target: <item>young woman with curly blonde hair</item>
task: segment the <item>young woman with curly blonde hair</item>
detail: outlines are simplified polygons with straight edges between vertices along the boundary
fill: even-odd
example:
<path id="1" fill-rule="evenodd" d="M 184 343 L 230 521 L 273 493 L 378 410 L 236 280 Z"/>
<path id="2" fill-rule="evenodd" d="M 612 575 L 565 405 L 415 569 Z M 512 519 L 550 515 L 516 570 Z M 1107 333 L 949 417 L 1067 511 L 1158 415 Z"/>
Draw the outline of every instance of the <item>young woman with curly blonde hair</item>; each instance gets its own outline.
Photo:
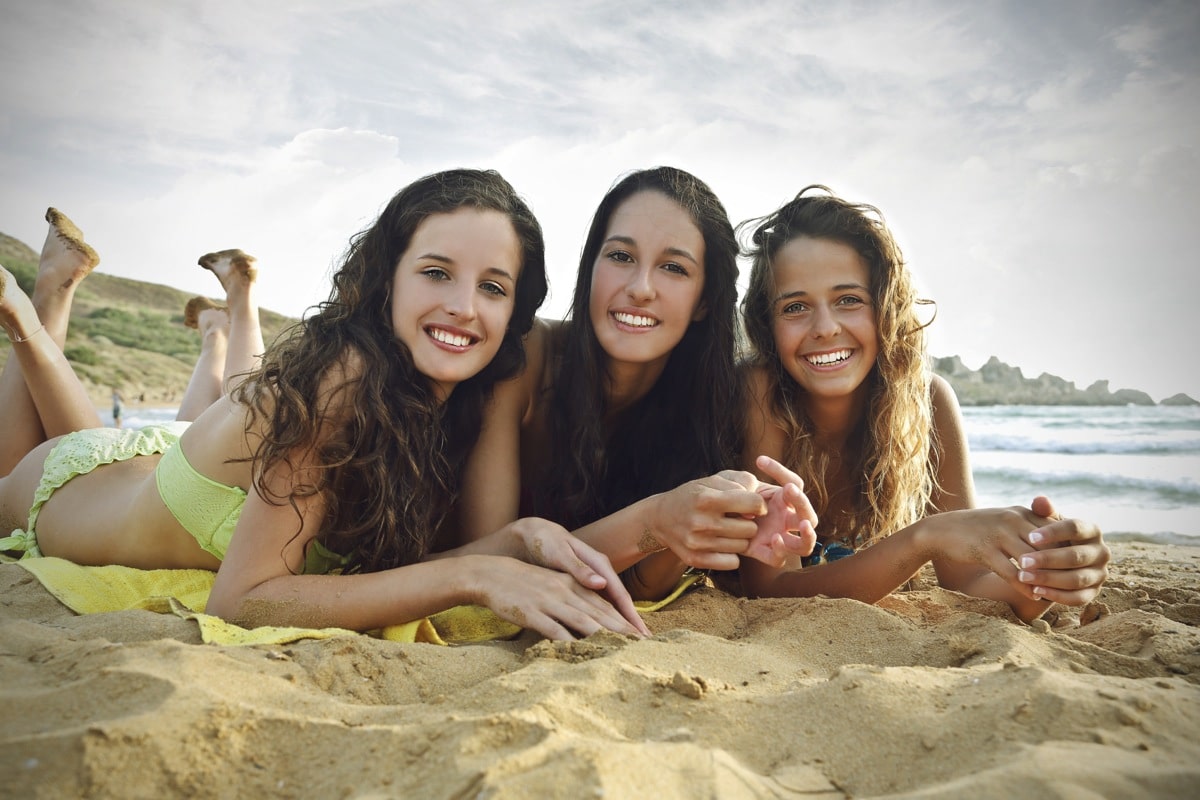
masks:
<path id="1" fill-rule="evenodd" d="M 825 187 L 811 185 L 769 216 L 743 224 L 742 230 L 751 229 L 752 274 L 741 308 L 752 354 L 745 371 L 750 392 L 745 451 L 747 462 L 766 454 L 799 473 L 819 520 L 815 555 L 782 569 L 744 558 L 740 572 L 742 590 L 754 596 L 841 596 L 873 603 L 909 580 L 923 564 L 932 561 L 941 585 L 969 594 L 1007 601 L 1024 620 L 1041 615 L 1051 600 L 1078 606 L 1094 598 L 1105 578 L 1109 554 L 1095 525 L 1059 518 L 1046 498 L 1036 498 L 1031 509 L 974 509 L 974 490 L 959 405 L 949 384 L 928 370 L 924 327 L 917 314 L 918 298 L 899 248 L 877 209 L 833 196 Z"/>

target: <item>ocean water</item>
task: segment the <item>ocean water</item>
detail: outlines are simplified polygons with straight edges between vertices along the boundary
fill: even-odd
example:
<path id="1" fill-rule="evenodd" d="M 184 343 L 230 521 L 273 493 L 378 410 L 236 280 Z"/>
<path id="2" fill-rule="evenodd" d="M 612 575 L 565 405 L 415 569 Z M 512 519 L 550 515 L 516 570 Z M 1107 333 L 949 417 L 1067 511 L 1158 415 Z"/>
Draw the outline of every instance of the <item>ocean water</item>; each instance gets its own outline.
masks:
<path id="1" fill-rule="evenodd" d="M 1060 514 L 1096 522 L 1108 538 L 1156 541 L 1200 546 L 1200 408 L 1150 406 L 1082 407 L 1037 406 L 964 407 L 963 414 L 970 447 L 978 506 L 1027 505 L 1039 493 L 1051 498 Z"/>
<path id="2" fill-rule="evenodd" d="M 1200 546 L 1200 408 L 1151 406 L 1087 407 L 1035 406 L 964 407 L 963 412 L 979 506 L 1028 505 L 1037 494 L 1047 495 L 1062 514 L 1098 523 L 1107 538 L 1156 541 Z M 175 409 L 126 409 L 125 425 L 134 427 L 175 418 Z M 101 409 L 102 420 L 110 410 Z"/>

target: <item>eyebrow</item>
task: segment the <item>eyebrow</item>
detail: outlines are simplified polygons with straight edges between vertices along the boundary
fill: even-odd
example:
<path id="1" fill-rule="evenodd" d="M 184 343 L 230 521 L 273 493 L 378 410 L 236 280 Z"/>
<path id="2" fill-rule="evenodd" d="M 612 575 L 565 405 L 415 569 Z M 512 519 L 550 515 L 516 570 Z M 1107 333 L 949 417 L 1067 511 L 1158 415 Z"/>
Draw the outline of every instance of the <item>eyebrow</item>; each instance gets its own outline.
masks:
<path id="1" fill-rule="evenodd" d="M 854 283 L 845 283 L 833 286 L 831 291 L 860 290 L 869 293 L 869 288 L 860 284 Z M 806 297 L 809 293 L 803 289 L 795 291 L 783 293 L 776 297 L 773 303 L 777 303 L 783 300 L 798 297 Z"/>
<path id="2" fill-rule="evenodd" d="M 428 252 L 417 257 L 418 261 L 425 259 L 434 260 L 450 265 L 455 263 L 453 259 L 435 252 Z M 490 267 L 485 270 L 485 274 L 502 276 L 514 282 L 517 280 L 508 272 L 498 267 Z"/>
<path id="3" fill-rule="evenodd" d="M 668 254 L 688 259 L 694 264 L 700 263 L 693 254 L 683 248 L 667 247 L 664 252 Z M 638 243 L 632 237 L 620 235 L 614 235 L 606 238 L 603 243 L 616 242 L 636 247 Z"/>

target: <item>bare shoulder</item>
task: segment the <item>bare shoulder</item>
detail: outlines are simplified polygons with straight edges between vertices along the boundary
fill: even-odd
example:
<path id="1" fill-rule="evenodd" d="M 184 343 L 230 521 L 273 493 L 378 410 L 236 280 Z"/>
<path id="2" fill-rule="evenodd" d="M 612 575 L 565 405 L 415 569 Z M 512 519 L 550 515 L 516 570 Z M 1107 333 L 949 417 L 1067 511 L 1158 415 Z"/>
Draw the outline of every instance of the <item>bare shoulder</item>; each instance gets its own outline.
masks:
<path id="1" fill-rule="evenodd" d="M 753 364 L 741 364 L 738 369 L 745 388 L 745 439 L 742 468 L 753 469 L 757 455 L 766 455 L 778 460 L 782 459 L 785 446 L 786 434 L 772 406 L 771 393 L 773 383 L 766 367 Z"/>
<path id="2" fill-rule="evenodd" d="M 750 397 L 761 406 L 766 398 L 770 385 L 769 376 L 765 367 L 759 364 L 744 362 L 738 365 L 739 375 Z"/>
<path id="3" fill-rule="evenodd" d="M 941 409 L 958 409 L 959 403 L 953 388 L 943 377 L 935 373 L 931 375 L 930 386 L 930 398 L 935 415 Z"/>
<path id="4" fill-rule="evenodd" d="M 931 376 L 930 393 L 932 419 L 932 424 L 937 434 L 941 437 L 949 435 L 960 436 L 963 425 L 960 405 L 955 392 L 949 383 L 942 377 L 935 374 Z"/>
<path id="5" fill-rule="evenodd" d="M 507 419 L 524 420 L 529 416 L 539 388 L 543 384 L 551 338 L 553 334 L 552 324 L 536 316 L 533 325 L 523 341 L 525 352 L 525 365 L 518 374 L 495 385 L 485 413 L 485 428 L 499 417 Z"/>

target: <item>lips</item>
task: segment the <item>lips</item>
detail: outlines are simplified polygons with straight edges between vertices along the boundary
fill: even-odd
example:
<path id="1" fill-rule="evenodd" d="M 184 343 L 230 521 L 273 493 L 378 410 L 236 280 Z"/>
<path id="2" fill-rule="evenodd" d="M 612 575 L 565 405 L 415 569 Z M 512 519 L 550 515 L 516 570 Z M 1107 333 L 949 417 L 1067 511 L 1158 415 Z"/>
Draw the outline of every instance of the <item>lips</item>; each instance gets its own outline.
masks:
<path id="1" fill-rule="evenodd" d="M 427 335 L 441 345 L 456 350 L 466 350 L 479 341 L 480 337 L 468 331 L 461 329 L 428 324 L 424 329 Z"/>
<path id="2" fill-rule="evenodd" d="M 610 314 L 614 320 L 621 325 L 627 328 L 642 329 L 649 329 L 657 326 L 662 323 L 655 318 L 644 314 L 624 311 L 614 311 Z"/>
<path id="3" fill-rule="evenodd" d="M 804 358 L 810 364 L 817 367 L 828 367 L 835 366 L 844 362 L 850 358 L 853 353 L 851 349 L 844 349 L 823 353 L 805 355 Z"/>

